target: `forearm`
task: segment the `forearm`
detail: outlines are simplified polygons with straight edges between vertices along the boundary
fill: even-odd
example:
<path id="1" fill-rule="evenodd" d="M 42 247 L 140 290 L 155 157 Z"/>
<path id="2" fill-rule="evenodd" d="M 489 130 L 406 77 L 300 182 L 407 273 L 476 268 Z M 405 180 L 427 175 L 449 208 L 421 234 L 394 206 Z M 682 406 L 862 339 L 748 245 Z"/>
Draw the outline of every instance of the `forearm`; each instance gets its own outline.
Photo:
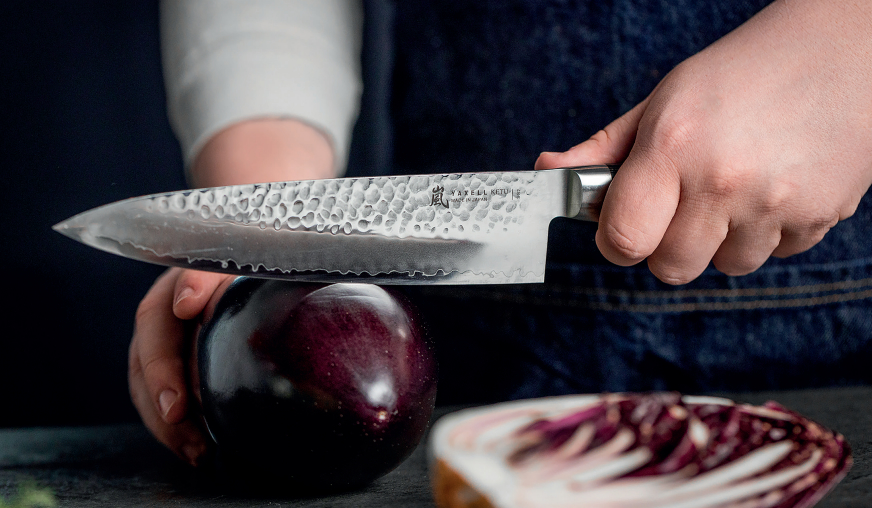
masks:
<path id="1" fill-rule="evenodd" d="M 730 52 L 746 51 L 750 58 L 721 61 L 726 68 L 736 63 L 765 64 L 777 64 L 778 68 L 774 70 L 791 72 L 799 80 L 817 77 L 831 80 L 836 88 L 847 88 L 872 90 L 868 85 L 872 66 L 872 0 L 845 1 L 817 0 L 776 0 L 750 20 L 703 52 L 721 57 L 723 46 L 731 46 Z M 834 94 L 831 104 L 835 104 L 852 93 Z M 866 107 L 871 104 L 855 104 Z"/>
<path id="2" fill-rule="evenodd" d="M 194 160 L 209 140 L 238 123 L 255 119 L 296 119 L 321 132 L 331 148 L 334 172 L 343 172 L 352 127 L 357 115 L 361 83 L 359 60 L 362 18 L 359 2 L 350 0 L 187 0 L 164 0 L 161 6 L 162 49 L 170 121 L 182 145 L 188 171 L 194 171 Z"/>

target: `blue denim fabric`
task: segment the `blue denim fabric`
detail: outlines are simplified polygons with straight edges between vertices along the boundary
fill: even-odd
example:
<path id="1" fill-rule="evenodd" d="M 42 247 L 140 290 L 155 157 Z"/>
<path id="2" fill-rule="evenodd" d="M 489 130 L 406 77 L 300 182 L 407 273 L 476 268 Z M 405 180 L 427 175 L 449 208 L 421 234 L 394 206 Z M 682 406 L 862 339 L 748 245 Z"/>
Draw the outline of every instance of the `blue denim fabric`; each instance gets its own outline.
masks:
<path id="1" fill-rule="evenodd" d="M 542 150 L 564 150 L 582 141 L 645 98 L 659 81 L 676 65 L 745 21 L 770 2 L 763 0 L 481 0 L 469 3 L 446 0 L 396 1 L 395 58 L 393 101 L 395 140 L 394 162 L 398 170 L 414 173 L 529 168 Z"/>
<path id="2" fill-rule="evenodd" d="M 480 401 L 579 392 L 671 389 L 685 392 L 793 388 L 865 383 L 872 381 L 872 258 L 815 265 L 768 265 L 751 275 L 737 279 L 710 269 L 694 282 L 677 288 L 660 283 L 643 267 L 626 268 L 570 264 L 549 266 L 547 284 L 509 287 L 413 288 L 412 297 L 421 307 L 437 343 L 442 370 L 441 400 L 453 402 Z"/>
<path id="3" fill-rule="evenodd" d="M 773 258 L 751 276 L 728 277 L 711 268 L 689 285 L 674 287 L 658 282 L 643 265 L 620 269 L 603 260 L 594 243 L 595 224 L 558 219 L 550 227 L 546 285 L 408 289 L 423 310 L 438 346 L 442 372 L 440 400 L 446 403 L 494 400 L 575 392 L 670 389 L 689 391 L 791 388 L 872 382 L 872 197 L 866 195 L 853 218 L 841 222 L 811 251 L 782 260 Z M 579 142 L 642 100 L 673 66 L 744 22 L 769 1 L 681 0 L 647 2 L 625 0 L 597 1 L 523 0 L 463 2 L 444 0 L 405 0 L 396 4 L 396 62 L 393 104 L 395 163 L 398 172 L 440 172 L 529 168 L 542 150 L 563 150 Z"/>

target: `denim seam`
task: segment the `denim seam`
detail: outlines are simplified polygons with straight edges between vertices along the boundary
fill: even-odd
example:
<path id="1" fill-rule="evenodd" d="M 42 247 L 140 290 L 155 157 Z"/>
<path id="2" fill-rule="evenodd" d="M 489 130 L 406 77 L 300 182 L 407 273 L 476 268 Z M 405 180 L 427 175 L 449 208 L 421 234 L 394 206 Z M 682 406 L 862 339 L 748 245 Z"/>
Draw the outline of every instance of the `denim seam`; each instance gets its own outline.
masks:
<path id="1" fill-rule="evenodd" d="M 685 290 L 655 291 L 639 291 L 619 290 L 604 288 L 562 288 L 561 291 L 588 296 L 629 297 L 640 299 L 668 298 L 675 299 L 694 297 L 719 297 L 780 296 L 795 295 L 813 293 L 834 292 L 842 290 L 872 287 L 872 277 L 859 280 L 851 280 L 811 285 L 753 288 L 715 289 Z"/>
<path id="2" fill-rule="evenodd" d="M 754 272 L 755 274 L 770 275 L 777 275 L 792 271 L 800 268 L 808 272 L 827 272 L 856 269 L 867 269 L 872 266 L 872 257 L 858 258 L 834 261 L 825 263 L 814 263 L 779 265 L 765 265 Z M 604 264 L 594 266 L 596 272 L 614 274 L 628 273 L 641 274 L 649 274 L 649 269 L 643 265 L 631 267 L 623 267 Z M 561 262 L 552 262 L 547 266 L 553 270 L 564 270 L 573 268 L 573 263 Z M 701 275 L 723 275 L 719 271 L 713 268 L 707 268 Z"/>
<path id="3" fill-rule="evenodd" d="M 730 301 L 674 302 L 656 304 L 652 303 L 614 303 L 603 301 L 595 301 L 573 298 L 573 295 L 620 296 L 634 294 L 629 292 L 594 288 L 571 290 L 569 296 L 549 296 L 537 291 L 533 294 L 525 293 L 502 292 L 497 290 L 483 291 L 456 290 L 440 295 L 444 297 L 467 299 L 476 298 L 496 302 L 608 311 L 647 313 L 681 313 L 701 311 L 718 311 L 780 309 L 807 307 L 854 301 L 872 298 L 872 278 L 856 281 L 792 287 L 737 290 L 687 291 L 682 295 L 676 295 L 672 292 L 646 292 L 645 298 L 652 298 L 655 294 L 664 299 L 679 299 L 686 295 L 702 296 L 714 292 L 720 297 L 750 296 L 780 296 L 831 292 L 803 298 L 761 299 Z M 849 291 L 833 292 L 846 289 L 854 289 Z M 433 296 L 437 296 L 441 292 L 437 291 Z"/>
<path id="4" fill-rule="evenodd" d="M 776 309 L 807 307 L 854 301 L 872 298 L 872 289 L 863 291 L 840 293 L 808 298 L 765 300 L 748 300 L 733 302 L 705 302 L 654 304 L 612 304 L 605 302 L 585 302 L 581 305 L 568 304 L 569 307 L 586 307 L 594 310 L 611 311 L 625 311 L 643 313 L 675 313 L 701 311 L 722 311 L 745 310 Z"/>

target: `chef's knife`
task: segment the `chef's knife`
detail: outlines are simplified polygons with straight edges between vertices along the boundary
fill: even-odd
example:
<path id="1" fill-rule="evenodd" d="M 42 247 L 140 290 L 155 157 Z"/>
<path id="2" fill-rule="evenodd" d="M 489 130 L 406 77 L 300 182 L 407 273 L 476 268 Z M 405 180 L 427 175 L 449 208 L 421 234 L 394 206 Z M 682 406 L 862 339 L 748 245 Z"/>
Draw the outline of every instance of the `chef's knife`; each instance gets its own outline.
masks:
<path id="1" fill-rule="evenodd" d="M 84 212 L 54 226 L 55 230 L 87 245 L 123 256 L 152 263 L 251 276 L 325 282 L 363 281 L 381 284 L 473 284 L 532 283 L 544 281 L 548 227 L 551 220 L 559 216 L 596 221 L 603 198 L 617 166 L 601 165 L 551 170 L 346 178 L 205 188 L 131 198 Z"/>

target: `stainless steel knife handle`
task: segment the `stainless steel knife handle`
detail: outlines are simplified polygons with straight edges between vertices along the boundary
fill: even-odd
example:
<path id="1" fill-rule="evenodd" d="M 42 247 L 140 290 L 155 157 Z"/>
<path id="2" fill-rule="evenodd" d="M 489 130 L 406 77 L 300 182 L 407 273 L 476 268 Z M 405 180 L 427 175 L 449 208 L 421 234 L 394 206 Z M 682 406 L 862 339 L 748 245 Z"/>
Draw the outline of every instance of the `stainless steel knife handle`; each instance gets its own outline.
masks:
<path id="1" fill-rule="evenodd" d="M 569 181 L 567 188 L 567 211 L 566 216 L 574 219 L 590 221 L 598 221 L 601 208 L 607 189 L 619 166 L 615 164 L 605 164 L 570 168 L 566 168 Z"/>

